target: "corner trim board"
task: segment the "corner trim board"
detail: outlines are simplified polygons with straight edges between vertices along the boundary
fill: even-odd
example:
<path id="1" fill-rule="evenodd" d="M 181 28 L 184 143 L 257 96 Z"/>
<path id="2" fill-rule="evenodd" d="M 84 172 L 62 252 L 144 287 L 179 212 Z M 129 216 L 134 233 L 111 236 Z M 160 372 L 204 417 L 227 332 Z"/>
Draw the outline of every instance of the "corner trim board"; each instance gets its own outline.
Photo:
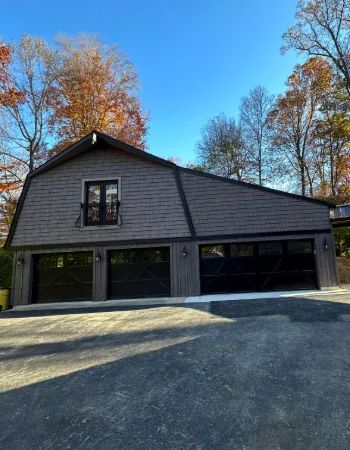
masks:
<path id="1" fill-rule="evenodd" d="M 29 187 L 31 179 L 27 176 L 26 180 L 25 181 L 23 189 L 21 193 L 19 201 L 16 208 L 15 214 L 13 220 L 11 224 L 10 230 L 3 248 L 7 249 L 11 248 L 11 244 L 12 240 L 22 208 L 24 203 L 25 197 Z"/>
<path id="2" fill-rule="evenodd" d="M 174 169 L 174 173 L 178 189 L 179 194 L 182 202 L 183 207 L 186 217 L 189 229 L 192 237 L 195 237 L 196 235 L 191 215 L 189 209 L 186 197 L 184 191 L 183 187 L 179 173 L 178 169 L 175 165 Z"/>

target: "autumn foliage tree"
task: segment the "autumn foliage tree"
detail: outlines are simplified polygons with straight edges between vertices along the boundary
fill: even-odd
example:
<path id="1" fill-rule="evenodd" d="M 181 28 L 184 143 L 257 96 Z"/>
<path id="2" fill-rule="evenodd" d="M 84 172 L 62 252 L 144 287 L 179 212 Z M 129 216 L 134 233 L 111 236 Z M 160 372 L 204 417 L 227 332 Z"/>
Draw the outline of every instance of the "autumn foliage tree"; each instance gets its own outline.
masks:
<path id="1" fill-rule="evenodd" d="M 59 37 L 57 41 L 62 57 L 62 67 L 57 78 L 57 83 L 51 92 L 50 103 L 54 113 L 52 117 L 51 126 L 57 137 L 57 143 L 53 151 L 60 151 L 94 130 L 102 132 L 141 149 L 146 149 L 146 141 L 148 113 L 143 111 L 136 93 L 139 88 L 139 82 L 134 66 L 117 46 L 109 47 L 102 43 L 98 36 L 81 35 L 77 38 Z"/>
<path id="2" fill-rule="evenodd" d="M 21 181 L 16 172 L 16 163 L 12 159 L 1 154 L 1 150 L 3 146 L 2 139 L 0 142 L 0 225 L 8 229 L 16 206 L 18 188 L 21 186 Z M 0 120 L 4 121 L 3 110 L 6 107 L 13 107 L 18 104 L 23 103 L 25 98 L 25 94 L 16 88 L 15 83 L 11 75 L 10 68 L 12 61 L 12 51 L 11 47 L 0 42 Z"/>
<path id="3" fill-rule="evenodd" d="M 0 215 L 6 215 L 5 222 L 10 222 L 22 186 L 27 173 L 46 161 L 49 157 L 67 147 L 93 130 L 100 131 L 142 149 L 146 148 L 148 113 L 144 111 L 138 98 L 139 82 L 134 66 L 118 47 L 104 45 L 98 36 L 79 35 L 76 39 L 60 36 L 53 44 L 49 44 L 39 37 L 23 35 L 19 42 L 10 46 L 0 43 L 0 162 L 1 168 Z"/>
<path id="4" fill-rule="evenodd" d="M 273 134 L 271 159 L 277 162 L 276 171 L 281 176 L 287 174 L 297 179 L 297 184 L 301 194 L 313 196 L 316 175 L 314 164 L 314 152 L 315 148 L 314 135 L 315 120 L 321 104 L 331 85 L 332 73 L 330 64 L 322 58 L 313 57 L 304 64 L 295 66 L 293 74 L 288 78 L 286 92 L 278 97 L 270 116 L 270 126 Z"/>
<path id="5" fill-rule="evenodd" d="M 338 77 L 334 77 L 331 88 L 327 93 L 322 102 L 319 115 L 316 120 L 316 124 L 314 132 L 314 138 L 317 151 L 315 155 L 315 161 L 317 165 L 319 188 L 316 194 L 318 196 L 337 203 L 347 202 L 350 198 L 350 118 L 349 114 L 350 108 L 350 100 L 344 88 L 344 82 Z"/>
<path id="6" fill-rule="evenodd" d="M 21 182 L 15 172 L 15 167 L 5 162 L 0 163 L 0 224 L 8 230 L 9 230 L 11 224 L 12 218 L 16 208 L 17 203 L 18 191 L 21 186 Z M 0 242 L 1 245 L 1 239 Z"/>
<path id="7" fill-rule="evenodd" d="M 309 57 L 320 57 L 328 61 L 335 73 L 331 89 L 324 99 L 320 113 L 316 121 L 316 129 L 314 135 L 314 142 L 317 150 L 314 155 L 317 162 L 317 180 L 319 184 L 316 195 L 338 202 L 350 201 L 349 174 L 350 159 L 349 154 L 349 127 L 350 67 L 350 0 L 299 0 L 297 4 L 296 21 L 283 35 L 284 44 L 281 49 L 283 53 L 290 49 L 295 49 L 299 53 Z"/>
<path id="8" fill-rule="evenodd" d="M 348 95 L 350 95 L 350 0 L 299 0 L 297 4 L 296 23 L 287 30 L 283 36 L 284 44 L 281 51 L 285 53 L 288 49 L 292 48 L 308 57 L 318 56 L 327 59 L 343 77 L 345 81 L 345 85 Z"/>
<path id="9" fill-rule="evenodd" d="M 2 115 L 3 119 L 0 124 L 0 131 L 3 141 L 3 147 L 0 151 L 0 154 L 10 159 L 11 163 L 16 163 L 23 176 L 48 158 L 47 149 L 49 122 L 52 113 L 48 104 L 48 95 L 55 81 L 59 68 L 59 61 L 57 57 L 57 51 L 52 48 L 41 38 L 23 35 L 18 43 L 13 44 L 13 63 L 11 67 L 11 80 L 15 89 L 23 95 L 21 101 L 3 103 Z"/>
<path id="10" fill-rule="evenodd" d="M 9 45 L 6 45 L 0 41 L 0 108 L 8 105 L 12 106 L 23 102 L 24 98 L 24 94 L 21 90 L 16 89 L 14 80 L 10 72 L 10 66 L 12 62 L 12 55 L 13 51 Z"/>

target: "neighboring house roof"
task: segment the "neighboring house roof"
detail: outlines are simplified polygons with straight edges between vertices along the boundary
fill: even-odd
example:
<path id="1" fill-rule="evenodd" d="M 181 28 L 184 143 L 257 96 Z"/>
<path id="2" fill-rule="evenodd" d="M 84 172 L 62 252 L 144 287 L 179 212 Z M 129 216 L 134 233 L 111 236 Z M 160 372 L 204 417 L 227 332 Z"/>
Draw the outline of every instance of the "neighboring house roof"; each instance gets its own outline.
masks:
<path id="1" fill-rule="evenodd" d="M 343 205 L 338 205 L 332 210 L 331 211 L 331 221 L 332 225 L 334 228 L 338 228 L 349 227 L 350 225 L 350 204 L 345 204 Z"/>
<path id="2" fill-rule="evenodd" d="M 335 208 L 335 205 L 327 202 L 298 195 L 284 192 L 274 189 L 234 180 L 191 169 L 184 168 L 149 153 L 117 140 L 97 131 L 94 131 L 89 134 L 62 152 L 52 158 L 28 174 L 24 185 L 16 211 L 7 240 L 5 246 L 9 246 L 11 242 L 30 182 L 32 178 L 89 150 L 96 146 L 100 147 L 114 147 L 173 169 L 175 174 L 186 215 L 189 215 L 187 204 L 180 177 L 178 172 L 187 172 L 200 177 L 207 177 L 222 182 L 247 187 L 254 189 L 270 192 L 286 198 L 291 198 L 321 204 L 330 208 Z M 191 225 L 191 220 L 189 216 L 189 224 Z M 193 236 L 193 231 L 191 228 L 191 233 Z"/>

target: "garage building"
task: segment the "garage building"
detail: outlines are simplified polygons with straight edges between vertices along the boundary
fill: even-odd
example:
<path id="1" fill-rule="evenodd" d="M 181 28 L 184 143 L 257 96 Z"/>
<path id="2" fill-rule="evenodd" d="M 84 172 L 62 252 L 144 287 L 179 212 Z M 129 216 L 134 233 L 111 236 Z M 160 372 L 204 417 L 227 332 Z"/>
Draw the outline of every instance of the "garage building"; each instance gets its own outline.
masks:
<path id="1" fill-rule="evenodd" d="M 68 301 L 187 296 L 237 292 L 332 288 L 339 285 L 329 208 L 335 207 L 325 202 L 233 180 L 181 167 L 97 132 L 93 132 L 30 173 L 27 177 L 6 245 L 15 252 L 12 300 L 14 305 Z"/>

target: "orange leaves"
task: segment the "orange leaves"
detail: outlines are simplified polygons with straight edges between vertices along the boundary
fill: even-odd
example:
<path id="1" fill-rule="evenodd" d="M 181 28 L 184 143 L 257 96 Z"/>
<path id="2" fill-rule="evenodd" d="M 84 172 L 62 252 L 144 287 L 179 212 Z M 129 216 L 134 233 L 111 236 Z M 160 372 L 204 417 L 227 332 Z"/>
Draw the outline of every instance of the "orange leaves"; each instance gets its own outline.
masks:
<path id="1" fill-rule="evenodd" d="M 272 131 L 274 152 L 280 159 L 282 172 L 286 166 L 292 175 L 298 179 L 298 185 L 303 195 L 315 196 L 334 201 L 349 201 L 350 195 L 350 136 L 349 97 L 344 91 L 344 81 L 339 78 L 327 61 L 319 57 L 312 57 L 302 65 L 296 65 L 293 74 L 288 78 L 286 92 L 278 97 L 273 111 L 270 115 L 270 126 Z"/>
<path id="2" fill-rule="evenodd" d="M 296 65 L 292 74 L 288 79 L 286 93 L 278 97 L 273 111 L 270 116 L 270 122 L 273 133 L 273 145 L 282 156 L 283 165 L 288 161 L 292 172 L 298 177 L 302 195 L 306 195 L 307 191 L 310 196 L 314 195 L 315 173 L 318 169 L 314 167 L 316 142 L 315 137 L 316 119 L 323 101 L 331 90 L 334 74 L 329 63 L 319 57 L 313 57 L 301 65 Z"/>
<path id="3" fill-rule="evenodd" d="M 328 88 L 333 77 L 333 74 L 331 66 L 326 60 L 320 57 L 313 57 L 308 60 L 302 65 L 298 64 L 295 66 L 293 74 L 288 78 L 287 85 L 290 86 L 296 86 L 306 84 L 315 90 L 322 88 Z"/>
<path id="4" fill-rule="evenodd" d="M 14 84 L 9 71 L 9 67 L 12 62 L 12 52 L 10 46 L 0 43 L 0 106 L 3 105 L 12 106 L 19 103 L 23 102 L 25 95 L 14 87 Z"/>
<path id="5" fill-rule="evenodd" d="M 0 194 L 4 193 L 5 192 L 10 192 L 16 190 L 20 186 L 20 182 L 19 181 L 13 173 L 12 170 L 15 169 L 14 165 L 9 165 L 1 164 L 0 167 Z"/>
<path id="6" fill-rule="evenodd" d="M 75 40 L 66 38 L 60 41 L 65 53 L 63 66 L 58 78 L 56 88 L 50 92 L 50 104 L 54 110 L 52 125 L 57 134 L 59 141 L 55 148 L 56 153 L 93 130 L 101 131 L 123 141 L 142 149 L 146 147 L 145 138 L 147 131 L 148 114 L 143 111 L 141 104 L 135 93 L 138 88 L 138 80 L 137 75 L 132 65 L 119 49 L 106 47 L 96 38 L 82 35 Z"/>

